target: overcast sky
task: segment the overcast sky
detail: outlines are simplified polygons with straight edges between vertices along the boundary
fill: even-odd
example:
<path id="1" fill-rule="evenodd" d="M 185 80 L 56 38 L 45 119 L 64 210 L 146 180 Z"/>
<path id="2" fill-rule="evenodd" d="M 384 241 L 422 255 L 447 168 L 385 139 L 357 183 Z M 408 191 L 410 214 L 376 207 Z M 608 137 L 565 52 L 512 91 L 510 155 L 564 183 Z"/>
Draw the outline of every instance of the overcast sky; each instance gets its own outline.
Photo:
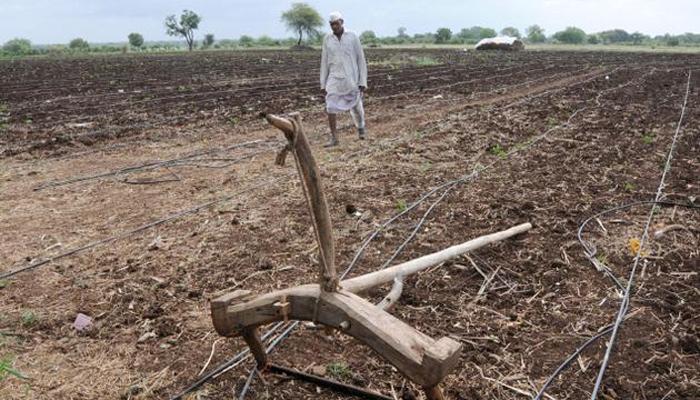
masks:
<path id="1" fill-rule="evenodd" d="M 700 0 L 508 0 L 492 1 L 448 0 L 378 0 L 316 1 L 307 1 L 325 17 L 332 11 L 338 10 L 344 13 L 347 28 L 357 32 L 372 30 L 380 36 L 395 35 L 398 27 L 405 26 L 409 34 L 431 32 L 440 27 L 447 27 L 456 32 L 462 28 L 477 25 L 492 27 L 498 30 L 506 26 L 514 26 L 522 31 L 531 24 L 539 24 L 550 34 L 574 24 L 588 32 L 617 28 L 654 35 L 668 33 L 700 32 Z M 0 0 L 0 13 L 3 17 L 0 26 L 0 44 L 14 37 L 26 37 L 36 44 L 65 43 L 76 37 L 82 37 L 91 42 L 122 42 L 130 32 L 141 32 L 147 40 L 167 40 L 163 26 L 164 18 L 170 14 L 178 14 L 184 9 L 191 9 L 203 17 L 198 36 L 213 32 L 217 39 L 237 38 L 241 35 L 284 37 L 291 36 L 280 22 L 280 14 L 291 6 L 292 1 L 284 0 L 67 0 Z"/>

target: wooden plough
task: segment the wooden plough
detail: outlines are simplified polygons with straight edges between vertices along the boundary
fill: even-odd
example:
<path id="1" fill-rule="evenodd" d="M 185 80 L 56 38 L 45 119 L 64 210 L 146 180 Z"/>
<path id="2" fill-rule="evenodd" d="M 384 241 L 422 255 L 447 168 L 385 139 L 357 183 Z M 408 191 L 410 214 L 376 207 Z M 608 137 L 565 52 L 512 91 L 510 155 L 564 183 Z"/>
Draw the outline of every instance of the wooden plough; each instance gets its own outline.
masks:
<path id="1" fill-rule="evenodd" d="M 395 266 L 340 282 L 336 271 L 334 242 L 328 206 L 322 188 L 319 172 L 303 130 L 299 114 L 294 114 L 291 120 L 267 114 L 267 121 L 283 132 L 289 143 L 276 161 L 283 165 L 286 152 L 292 152 L 302 180 L 302 186 L 307 198 L 320 251 L 320 270 L 318 283 L 299 286 L 260 295 L 244 290 L 237 290 L 223 295 L 213 300 L 211 306 L 213 325 L 221 336 L 242 336 L 250 349 L 260 370 L 265 370 L 270 364 L 260 338 L 259 327 L 277 321 L 296 320 L 309 321 L 332 328 L 351 336 L 368 346 L 405 376 L 423 388 L 429 400 L 442 400 L 443 396 L 439 384 L 458 365 L 461 346 L 459 342 L 447 337 L 436 340 L 420 332 L 357 294 L 368 289 L 390 282 L 396 277 L 410 275 L 485 245 L 525 232 L 531 228 L 529 222 L 504 231 L 480 237 L 465 243 Z"/>

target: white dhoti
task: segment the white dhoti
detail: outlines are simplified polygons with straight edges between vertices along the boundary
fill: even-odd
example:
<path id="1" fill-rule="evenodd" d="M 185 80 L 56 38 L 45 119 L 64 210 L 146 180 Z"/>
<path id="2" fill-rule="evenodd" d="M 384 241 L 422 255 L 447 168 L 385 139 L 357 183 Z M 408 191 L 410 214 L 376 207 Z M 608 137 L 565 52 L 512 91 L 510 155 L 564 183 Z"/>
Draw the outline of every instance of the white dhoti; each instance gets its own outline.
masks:
<path id="1" fill-rule="evenodd" d="M 357 35 L 352 32 L 344 31 L 339 37 L 331 33 L 324 38 L 321 57 L 320 80 L 320 88 L 326 91 L 326 111 L 330 114 L 336 114 L 342 112 L 349 111 L 357 128 L 364 130 L 365 126 L 365 118 L 360 87 L 367 88 L 367 66 L 362 46 Z"/>
<path id="2" fill-rule="evenodd" d="M 326 111 L 330 114 L 335 114 L 343 112 L 350 111 L 354 123 L 357 129 L 365 129 L 365 118 L 362 100 L 362 93 L 358 90 L 350 93 L 344 94 L 327 93 L 326 98 Z"/>

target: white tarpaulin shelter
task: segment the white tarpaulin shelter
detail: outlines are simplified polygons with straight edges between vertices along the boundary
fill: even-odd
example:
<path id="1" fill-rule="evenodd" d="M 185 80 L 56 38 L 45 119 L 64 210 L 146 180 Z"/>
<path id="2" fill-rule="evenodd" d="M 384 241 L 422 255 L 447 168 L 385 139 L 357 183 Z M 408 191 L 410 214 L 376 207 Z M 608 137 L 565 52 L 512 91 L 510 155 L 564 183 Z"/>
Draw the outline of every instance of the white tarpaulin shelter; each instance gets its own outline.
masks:
<path id="1" fill-rule="evenodd" d="M 524 46 L 523 42 L 519 39 L 514 37 L 500 36 L 500 37 L 489 38 L 485 38 L 479 41 L 475 46 L 475 50 L 507 50 L 514 51 L 523 50 Z"/>

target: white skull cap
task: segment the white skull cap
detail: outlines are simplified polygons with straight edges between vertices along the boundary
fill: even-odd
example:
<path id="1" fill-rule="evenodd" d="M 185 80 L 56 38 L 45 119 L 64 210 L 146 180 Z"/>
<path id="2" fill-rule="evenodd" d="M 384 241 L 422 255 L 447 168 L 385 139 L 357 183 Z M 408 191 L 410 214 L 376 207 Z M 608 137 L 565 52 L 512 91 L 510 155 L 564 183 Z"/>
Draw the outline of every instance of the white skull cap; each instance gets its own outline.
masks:
<path id="1" fill-rule="evenodd" d="M 332 23 L 337 21 L 343 19 L 341 12 L 335 11 L 331 13 L 330 12 L 329 21 L 330 22 Z"/>

